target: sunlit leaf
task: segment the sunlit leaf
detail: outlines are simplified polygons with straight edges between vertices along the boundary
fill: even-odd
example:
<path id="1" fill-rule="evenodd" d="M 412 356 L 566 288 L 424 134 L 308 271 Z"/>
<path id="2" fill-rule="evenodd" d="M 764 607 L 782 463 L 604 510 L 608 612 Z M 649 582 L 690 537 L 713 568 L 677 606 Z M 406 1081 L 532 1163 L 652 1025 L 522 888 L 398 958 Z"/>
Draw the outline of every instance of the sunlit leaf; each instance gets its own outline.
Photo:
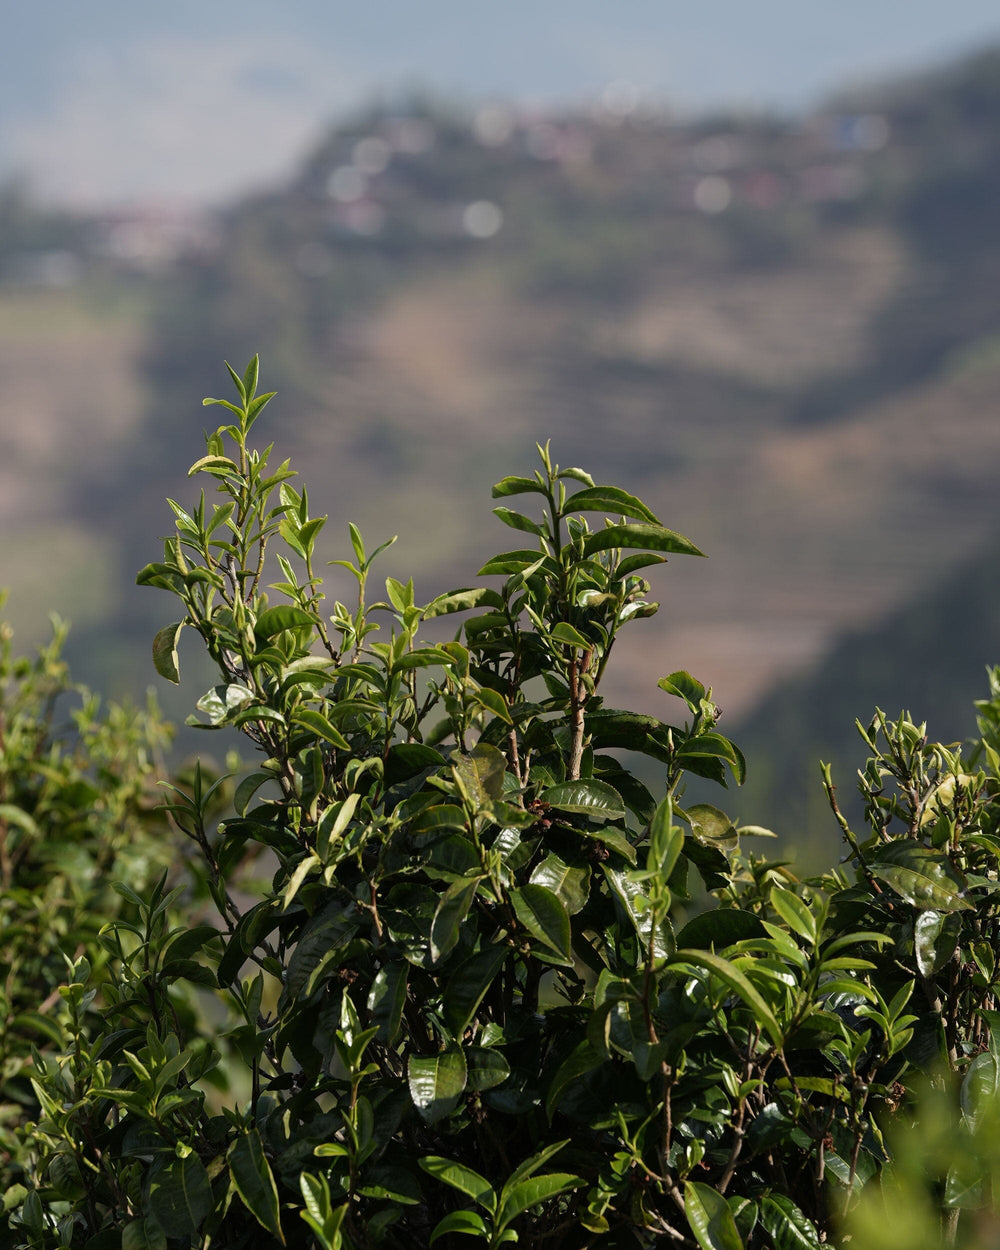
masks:
<path id="1" fill-rule="evenodd" d="M 429 1124 L 434 1124 L 456 1108 L 467 1084 L 467 1067 L 463 1052 L 458 1048 L 453 1048 L 425 1057 L 411 1054 L 408 1064 L 408 1085 L 413 1102 L 423 1119 Z"/>

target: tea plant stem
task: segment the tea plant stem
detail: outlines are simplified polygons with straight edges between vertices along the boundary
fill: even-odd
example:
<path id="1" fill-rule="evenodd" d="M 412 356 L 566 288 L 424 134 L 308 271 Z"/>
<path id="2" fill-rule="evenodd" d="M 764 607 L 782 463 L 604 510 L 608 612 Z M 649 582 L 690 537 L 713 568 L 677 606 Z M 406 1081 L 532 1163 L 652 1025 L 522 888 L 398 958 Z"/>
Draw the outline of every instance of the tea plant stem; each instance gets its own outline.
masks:
<path id="1" fill-rule="evenodd" d="M 584 732 L 585 726 L 583 701 L 580 696 L 579 669 L 575 656 L 570 660 L 568 669 L 571 713 L 571 743 L 568 764 L 568 779 L 579 780 L 582 761 Z"/>

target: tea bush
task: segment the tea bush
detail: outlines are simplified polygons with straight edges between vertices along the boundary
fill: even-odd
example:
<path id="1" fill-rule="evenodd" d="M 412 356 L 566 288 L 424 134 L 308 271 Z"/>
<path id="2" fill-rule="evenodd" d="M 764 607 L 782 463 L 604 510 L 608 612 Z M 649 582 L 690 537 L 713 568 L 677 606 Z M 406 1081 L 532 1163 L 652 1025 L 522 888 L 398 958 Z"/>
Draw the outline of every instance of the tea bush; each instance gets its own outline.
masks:
<path id="1" fill-rule="evenodd" d="M 605 706 L 600 691 L 612 651 L 628 621 L 656 612 L 646 575 L 669 556 L 702 554 L 632 494 L 555 463 L 545 446 L 534 474 L 501 479 L 495 516 L 528 544 L 492 557 L 477 575 L 491 581 L 418 602 L 412 581 L 374 580 L 375 558 L 354 526 L 343 567 L 356 590 L 352 603 L 325 604 L 315 545 L 323 524 L 289 466 L 249 440 L 270 394 L 257 395 L 257 360 L 234 383 L 228 415 L 189 474 L 214 480 L 214 497 L 171 506 L 176 530 L 138 581 L 170 593 L 181 612 L 153 641 L 157 671 L 176 683 L 181 631 L 198 633 L 220 679 L 197 703 L 198 724 L 241 731 L 257 757 L 223 822 L 211 818 L 218 789 L 199 773 L 169 790 L 168 810 L 194 851 L 189 892 L 120 888 L 135 912 L 103 927 L 106 979 L 78 958 L 62 993 L 62 1053 L 37 1056 L 29 1190 L 14 1196 L 4 1245 L 23 1247 L 323 1246 L 324 1250 L 520 1242 L 542 1247 L 682 1245 L 717 1250 L 810 1247 L 837 1240 L 860 1194 L 891 1203 L 906 1179 L 889 1157 L 894 1123 L 913 1123 L 915 1090 L 927 1073 L 973 1129 L 1000 1081 L 995 1024 L 1000 676 L 981 708 L 981 737 L 972 750 L 935 744 L 907 716 L 860 726 L 871 757 L 860 776 L 868 827 L 862 836 L 840 816 L 831 777 L 825 783 L 848 853 L 842 866 L 809 881 L 743 847 L 766 830 L 734 825 L 719 807 L 685 801 L 687 778 L 741 783 L 745 765 L 704 685 L 682 670 L 658 681 L 681 723 Z M 965 1231 L 953 1212 L 991 1204 L 983 1160 L 925 1195 L 946 1239 Z M 451 641 L 429 641 L 430 622 L 461 614 Z M 643 756 L 658 778 L 652 790 L 635 773 Z M 690 907 L 698 891 L 713 896 L 711 911 Z"/>
<path id="2" fill-rule="evenodd" d="M 112 889 L 116 879 L 126 878 L 144 892 L 169 867 L 173 858 L 154 784 L 170 734 L 152 698 L 144 709 L 111 702 L 105 708 L 93 693 L 72 681 L 63 654 L 68 627 L 54 618 L 52 637 L 33 657 L 15 655 L 11 626 L 0 619 L 0 1066 L 0 1149 L 3 1159 L 0 1177 L 9 1202 L 20 1194 L 20 1125 L 37 1117 L 38 1105 L 31 1084 L 33 1047 L 49 1052 L 64 1042 L 57 1011 L 67 967 L 63 952 L 88 957 L 95 985 L 107 977 L 109 957 L 97 937 L 109 918 L 130 919 L 131 905 Z"/>

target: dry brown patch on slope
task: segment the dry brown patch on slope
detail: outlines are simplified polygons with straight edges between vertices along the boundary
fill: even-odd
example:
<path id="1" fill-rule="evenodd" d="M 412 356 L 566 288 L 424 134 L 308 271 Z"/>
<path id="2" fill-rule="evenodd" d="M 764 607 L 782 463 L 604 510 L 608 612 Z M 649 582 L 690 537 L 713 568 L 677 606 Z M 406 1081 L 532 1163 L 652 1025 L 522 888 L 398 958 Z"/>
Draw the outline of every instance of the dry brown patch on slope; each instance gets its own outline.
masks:
<path id="1" fill-rule="evenodd" d="M 887 231 L 867 227 L 823 236 L 803 262 L 782 270 L 727 274 L 671 283 L 620 322 L 603 324 L 598 335 L 597 350 L 633 356 L 647 362 L 672 363 L 727 374 L 753 383 L 782 388 L 799 385 L 837 369 L 854 368 L 864 361 L 870 319 L 891 297 L 906 268 L 900 241 Z"/>
<path id="2" fill-rule="evenodd" d="M 518 330 L 532 314 L 510 300 L 498 283 L 482 276 L 461 275 L 452 279 L 430 279 L 404 290 L 370 324 L 364 343 L 371 367 L 382 373 L 392 390 L 425 408 L 438 410 L 449 428 L 457 415 L 474 420 L 502 406 L 510 390 L 510 371 L 505 366 L 511 351 L 516 349 Z"/>

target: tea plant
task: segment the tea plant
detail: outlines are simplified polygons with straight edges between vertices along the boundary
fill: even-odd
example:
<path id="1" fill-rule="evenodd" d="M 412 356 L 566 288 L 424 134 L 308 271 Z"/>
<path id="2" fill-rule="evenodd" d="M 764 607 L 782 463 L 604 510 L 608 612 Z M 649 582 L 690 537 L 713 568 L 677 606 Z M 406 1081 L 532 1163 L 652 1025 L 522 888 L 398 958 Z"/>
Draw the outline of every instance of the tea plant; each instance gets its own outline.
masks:
<path id="1" fill-rule="evenodd" d="M 162 815 L 156 812 L 155 776 L 162 771 L 162 751 L 171 736 L 152 698 L 144 709 L 113 703 L 103 706 L 95 694 L 73 682 L 63 656 L 67 625 L 54 618 L 52 638 L 32 656 L 15 655 L 11 626 L 0 619 L 0 1071 L 0 1143 L 3 1189 L 16 1198 L 21 1177 L 20 1125 L 37 1116 L 38 1106 L 31 1084 L 33 1049 L 62 1048 L 64 1037 L 58 1021 L 59 989 L 66 977 L 65 951 L 88 956 L 95 984 L 107 977 L 108 958 L 98 938 L 100 927 L 115 915 L 127 922 L 131 906 L 113 891 L 113 881 L 125 877 L 143 892 L 169 867 L 173 854 Z"/>
<path id="2" fill-rule="evenodd" d="M 355 588 L 351 603 L 325 603 L 316 545 L 324 523 L 290 469 L 249 437 L 271 394 L 258 395 L 255 359 L 222 405 L 229 414 L 189 473 L 217 487 L 188 506 L 170 501 L 176 530 L 138 580 L 171 593 L 182 614 L 155 637 L 154 664 L 165 679 L 179 681 L 177 640 L 185 628 L 199 633 L 220 679 L 196 704 L 201 725 L 240 730 L 258 757 L 222 824 L 211 818 L 216 789 L 199 774 L 169 790 L 168 810 L 191 844 L 199 883 L 216 914 L 174 923 L 177 892 L 127 893 L 136 919 L 107 925 L 102 940 L 114 977 L 98 986 L 85 960 L 73 964 L 60 1019 L 66 1052 L 38 1061 L 34 1185 L 9 1222 L 12 1246 L 319 1246 L 327 1249 L 525 1242 L 543 1247 L 696 1245 L 714 1250 L 817 1246 L 834 1238 L 865 1185 L 877 1185 L 889 1159 L 883 1129 L 908 1112 L 914 1077 L 942 1062 L 958 1081 L 979 1070 L 994 1020 L 998 820 L 994 701 L 984 708 L 978 756 L 927 742 L 921 728 L 879 715 L 862 731 L 872 756 L 861 777 L 870 832 L 860 838 L 840 816 L 830 775 L 827 789 L 849 851 L 846 866 L 803 883 L 785 865 L 743 853 L 741 839 L 764 832 L 684 796 L 690 774 L 724 785 L 743 780 L 744 758 L 722 732 L 710 691 L 683 670 L 657 683 L 683 712 L 681 724 L 605 706 L 601 689 L 612 651 L 628 621 L 656 612 L 646 574 L 670 555 L 701 555 L 632 494 L 555 463 L 545 446 L 534 474 L 501 479 L 495 516 L 531 544 L 495 555 L 478 574 L 493 581 L 418 601 L 412 580 L 373 581 L 376 557 L 353 525 L 344 568 Z M 719 904 L 675 927 L 695 883 Z M 455 614 L 466 614 L 449 642 L 426 636 Z M 200 1013 L 185 1008 L 188 985 L 213 999 Z M 652 764 L 652 788 L 635 774 L 637 756 Z"/>

